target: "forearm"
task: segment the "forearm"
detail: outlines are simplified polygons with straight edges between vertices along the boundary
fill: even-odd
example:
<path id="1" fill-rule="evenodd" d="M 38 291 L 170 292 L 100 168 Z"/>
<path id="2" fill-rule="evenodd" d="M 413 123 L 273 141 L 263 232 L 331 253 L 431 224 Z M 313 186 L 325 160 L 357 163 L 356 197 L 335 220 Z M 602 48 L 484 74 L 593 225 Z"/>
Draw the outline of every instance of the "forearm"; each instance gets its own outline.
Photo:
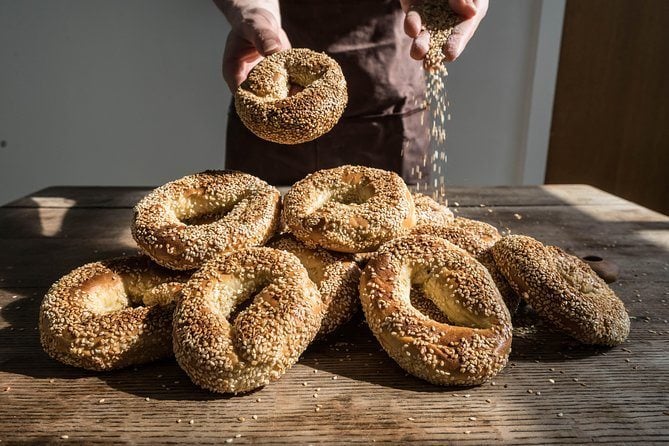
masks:
<path id="1" fill-rule="evenodd" d="M 246 19 L 249 11 L 256 9 L 264 9 L 271 12 L 280 27 L 281 23 L 281 20 L 279 4 L 279 0 L 213 0 L 216 5 L 223 13 L 232 26 L 236 26 Z"/>

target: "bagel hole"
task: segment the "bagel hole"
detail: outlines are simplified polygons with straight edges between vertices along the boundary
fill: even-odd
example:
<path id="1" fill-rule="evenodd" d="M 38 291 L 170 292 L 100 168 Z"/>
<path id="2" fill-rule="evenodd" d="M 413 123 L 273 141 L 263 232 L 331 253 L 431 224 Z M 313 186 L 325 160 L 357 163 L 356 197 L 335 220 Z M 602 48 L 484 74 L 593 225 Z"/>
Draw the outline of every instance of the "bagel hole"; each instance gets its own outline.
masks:
<path id="1" fill-rule="evenodd" d="M 288 97 L 294 96 L 295 95 L 299 93 L 305 89 L 305 87 L 299 84 L 289 82 Z"/>
<path id="2" fill-rule="evenodd" d="M 331 200 L 346 205 L 361 205 L 367 202 L 375 194 L 375 190 L 372 184 L 368 182 L 359 182 L 361 183 L 351 184 L 349 187 L 341 189 L 332 195 Z"/>
<path id="3" fill-rule="evenodd" d="M 410 283 L 409 303 L 418 311 L 433 320 L 451 325 L 475 328 L 488 328 L 492 325 L 487 318 L 478 316 L 461 302 L 456 290 L 459 286 L 467 287 L 473 284 L 461 283 L 462 279 L 455 273 L 446 269 L 434 270 L 423 265 L 417 265 L 408 272 Z"/>
<path id="4" fill-rule="evenodd" d="M 445 313 L 442 312 L 432 300 L 427 297 L 422 289 L 418 286 L 412 286 L 410 294 L 410 302 L 412 306 L 422 314 L 428 318 L 444 324 L 452 324 Z"/>
<path id="5" fill-rule="evenodd" d="M 234 325 L 237 318 L 241 315 L 250 307 L 254 304 L 258 295 L 262 293 L 265 288 L 269 285 L 269 279 L 262 278 L 258 278 L 255 280 L 242 285 L 241 286 L 240 291 L 236 298 L 228 315 L 227 314 L 227 319 L 231 325 Z"/>
<path id="6" fill-rule="evenodd" d="M 180 198 L 175 206 L 174 211 L 177 218 L 180 222 L 188 226 L 195 226 L 211 224 L 225 217 L 243 198 L 243 197 L 228 201 L 221 201 L 213 197 L 205 195 L 205 191 L 200 190 L 195 193 Z"/>

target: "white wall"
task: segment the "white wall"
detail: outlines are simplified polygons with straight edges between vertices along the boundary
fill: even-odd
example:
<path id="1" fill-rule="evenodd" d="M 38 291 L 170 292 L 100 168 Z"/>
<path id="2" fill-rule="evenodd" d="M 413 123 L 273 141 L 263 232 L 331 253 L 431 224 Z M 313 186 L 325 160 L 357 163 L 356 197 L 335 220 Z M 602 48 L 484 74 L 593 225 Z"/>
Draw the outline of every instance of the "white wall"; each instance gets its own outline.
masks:
<path id="1" fill-rule="evenodd" d="M 223 166 L 225 128 L 229 93 L 220 76 L 220 58 L 229 25 L 208 0 L 118 0 L 113 2 L 85 0 L 0 0 L 0 142 L 0 198 L 0 204 L 48 185 L 156 185 L 190 172 Z M 562 17 L 563 0 L 492 0 L 488 16 L 460 60 L 451 66 L 448 82 L 452 118 L 449 125 L 447 182 L 451 184 L 515 184 L 538 181 L 542 179 Z"/>

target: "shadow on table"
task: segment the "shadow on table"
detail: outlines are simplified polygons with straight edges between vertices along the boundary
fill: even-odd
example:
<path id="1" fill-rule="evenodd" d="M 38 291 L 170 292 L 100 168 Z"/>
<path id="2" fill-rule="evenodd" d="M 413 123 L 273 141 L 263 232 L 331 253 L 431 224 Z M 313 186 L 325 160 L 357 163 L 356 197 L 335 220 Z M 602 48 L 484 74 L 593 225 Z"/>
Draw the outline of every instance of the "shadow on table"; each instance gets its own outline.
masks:
<path id="1" fill-rule="evenodd" d="M 128 245 L 122 241 L 127 234 L 128 220 L 111 224 L 96 220 L 96 215 L 76 212 L 72 206 L 63 214 L 61 223 L 53 222 L 36 208 L 25 208 L 20 212 L 0 214 L 0 290 L 18 296 L 0 309 L 0 314 L 9 327 L 0 328 L 0 371 L 42 379 L 79 379 L 96 378 L 123 392 L 154 399 L 177 400 L 208 400 L 230 398 L 202 390 L 192 384 L 173 359 L 114 372 L 102 373 L 88 372 L 64 365 L 48 357 L 41 349 L 36 328 L 40 301 L 48 285 L 73 268 L 90 261 L 122 255 L 128 251 Z M 669 230 L 669 222 L 662 220 L 634 221 L 601 221 L 591 215 L 571 207 L 572 212 L 564 212 L 564 206 L 537 206 L 524 208 L 521 220 L 512 209 L 493 208 L 493 213 L 480 206 L 459 207 L 459 215 L 480 219 L 502 227 L 511 227 L 515 233 L 525 233 L 564 247 L 579 255 L 593 254 L 611 258 L 621 266 L 623 282 L 638 280 L 638 275 L 625 269 L 639 269 L 639 261 L 655 265 L 669 264 L 669 255 L 665 246 L 653 240 L 648 234 Z M 311 346 L 300 361 L 303 365 L 351 379 L 368 382 L 374 385 L 418 392 L 450 392 L 467 389 L 435 386 L 405 373 L 380 347 L 359 314 L 354 320 L 329 339 Z M 580 345 L 566 336 L 553 331 L 537 320 L 524 327 L 517 324 L 510 361 L 572 361 L 605 353 L 607 349 Z M 619 289 L 620 296 L 627 304 L 630 315 L 650 314 L 647 306 L 634 304 L 631 285 Z M 93 234 L 98 226 L 106 230 L 103 238 L 84 237 L 80 234 Z M 609 239 L 610 232 L 626 235 L 616 240 Z M 643 246 L 644 258 L 637 257 L 639 246 Z M 500 376 L 508 376 L 513 371 L 508 368 Z M 540 207 L 544 208 L 541 213 L 533 214 Z M 45 234 L 45 227 L 52 228 Z"/>

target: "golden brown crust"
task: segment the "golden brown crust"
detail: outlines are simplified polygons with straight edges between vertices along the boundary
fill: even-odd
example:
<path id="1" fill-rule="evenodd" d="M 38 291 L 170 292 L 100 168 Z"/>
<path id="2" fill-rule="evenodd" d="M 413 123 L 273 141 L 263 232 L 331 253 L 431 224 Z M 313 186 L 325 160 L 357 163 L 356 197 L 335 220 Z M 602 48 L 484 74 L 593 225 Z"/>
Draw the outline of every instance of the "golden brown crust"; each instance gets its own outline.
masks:
<path id="1" fill-rule="evenodd" d="M 284 251 L 264 247 L 239 250 L 225 256 L 212 259 L 196 272 L 185 287 L 174 314 L 173 342 L 176 359 L 195 384 L 215 392 L 234 393 L 252 390 L 278 379 L 295 363 L 319 330 L 323 317 L 324 305 L 317 289 L 297 257 Z M 241 308 L 249 298 L 253 298 L 247 307 Z"/>
<path id="2" fill-rule="evenodd" d="M 278 224 L 280 194 L 278 190 L 252 175 L 234 171 L 205 171 L 170 182 L 154 190 L 136 205 L 132 226 L 132 234 L 139 247 L 159 264 L 174 269 L 184 270 L 197 268 L 212 257 L 245 247 L 262 245 L 273 235 Z"/>
<path id="3" fill-rule="evenodd" d="M 271 54 L 252 69 L 247 78 L 238 88 L 235 94 L 235 107 L 240 118 L 247 128 L 259 137 L 280 144 L 298 144 L 310 141 L 330 131 L 342 115 L 348 101 L 346 82 L 340 67 L 335 60 L 324 54 L 301 48 L 296 48 Z M 291 85 L 298 85 L 304 89 L 290 96 Z"/>
<path id="4" fill-rule="evenodd" d="M 424 225 L 441 226 L 445 226 L 453 222 L 454 216 L 451 210 L 445 205 L 439 203 L 430 197 L 426 195 L 418 193 L 414 193 L 413 198 L 416 210 L 417 221 L 416 225 L 419 226 Z"/>
<path id="5" fill-rule="evenodd" d="M 498 373 L 506 364 L 510 350 L 512 331 L 510 316 L 487 270 L 468 253 L 443 239 L 422 235 L 401 237 L 382 246 L 363 271 L 360 286 L 360 295 L 363 308 L 369 326 L 385 350 L 408 372 L 436 384 L 449 385 L 463 385 L 480 384 Z M 416 288 L 436 305 L 451 323 L 439 322 L 411 304 L 412 288 Z"/>
<path id="6" fill-rule="evenodd" d="M 540 242 L 528 236 L 510 235 L 496 243 L 492 250 L 496 262 L 513 287 L 534 309 L 538 314 L 550 321 L 553 325 L 586 344 L 617 345 L 623 342 L 629 334 L 630 320 L 623 303 L 608 286 L 584 261 L 553 246 L 545 246 Z"/>
<path id="7" fill-rule="evenodd" d="M 416 221 L 415 210 L 411 194 L 402 179 L 395 173 L 373 168 L 347 165 L 331 169 L 318 171 L 297 182 L 284 197 L 283 217 L 292 234 L 309 246 L 318 246 L 335 251 L 352 253 L 374 251 L 383 243 L 399 235 L 405 230 L 414 226 Z"/>
<path id="8" fill-rule="evenodd" d="M 114 259 L 83 265 L 64 276 L 49 289 L 41 305 L 39 319 L 40 337 L 43 348 L 53 358 L 70 365 L 91 370 L 105 371 L 143 363 L 172 355 L 171 337 L 172 315 L 176 298 L 188 276 L 184 273 L 173 272 L 154 264 L 147 256 Z"/>
<path id="9" fill-rule="evenodd" d="M 491 247 L 502 237 L 495 227 L 483 222 L 457 217 L 448 226 L 418 226 L 411 231 L 411 235 L 430 235 L 445 239 L 468 252 L 487 268 L 501 294 L 504 301 L 511 314 L 515 314 L 521 299 L 514 291 L 495 263 L 492 254 Z"/>
<path id="10" fill-rule="evenodd" d="M 329 252 L 319 248 L 311 249 L 291 235 L 284 235 L 269 242 L 267 246 L 273 248 L 283 250 L 294 254 L 306 268 L 310 278 L 317 286 L 325 306 L 325 313 L 317 337 L 322 337 L 331 333 L 350 320 L 359 308 L 358 287 L 361 271 L 357 264 L 349 256 Z"/>

